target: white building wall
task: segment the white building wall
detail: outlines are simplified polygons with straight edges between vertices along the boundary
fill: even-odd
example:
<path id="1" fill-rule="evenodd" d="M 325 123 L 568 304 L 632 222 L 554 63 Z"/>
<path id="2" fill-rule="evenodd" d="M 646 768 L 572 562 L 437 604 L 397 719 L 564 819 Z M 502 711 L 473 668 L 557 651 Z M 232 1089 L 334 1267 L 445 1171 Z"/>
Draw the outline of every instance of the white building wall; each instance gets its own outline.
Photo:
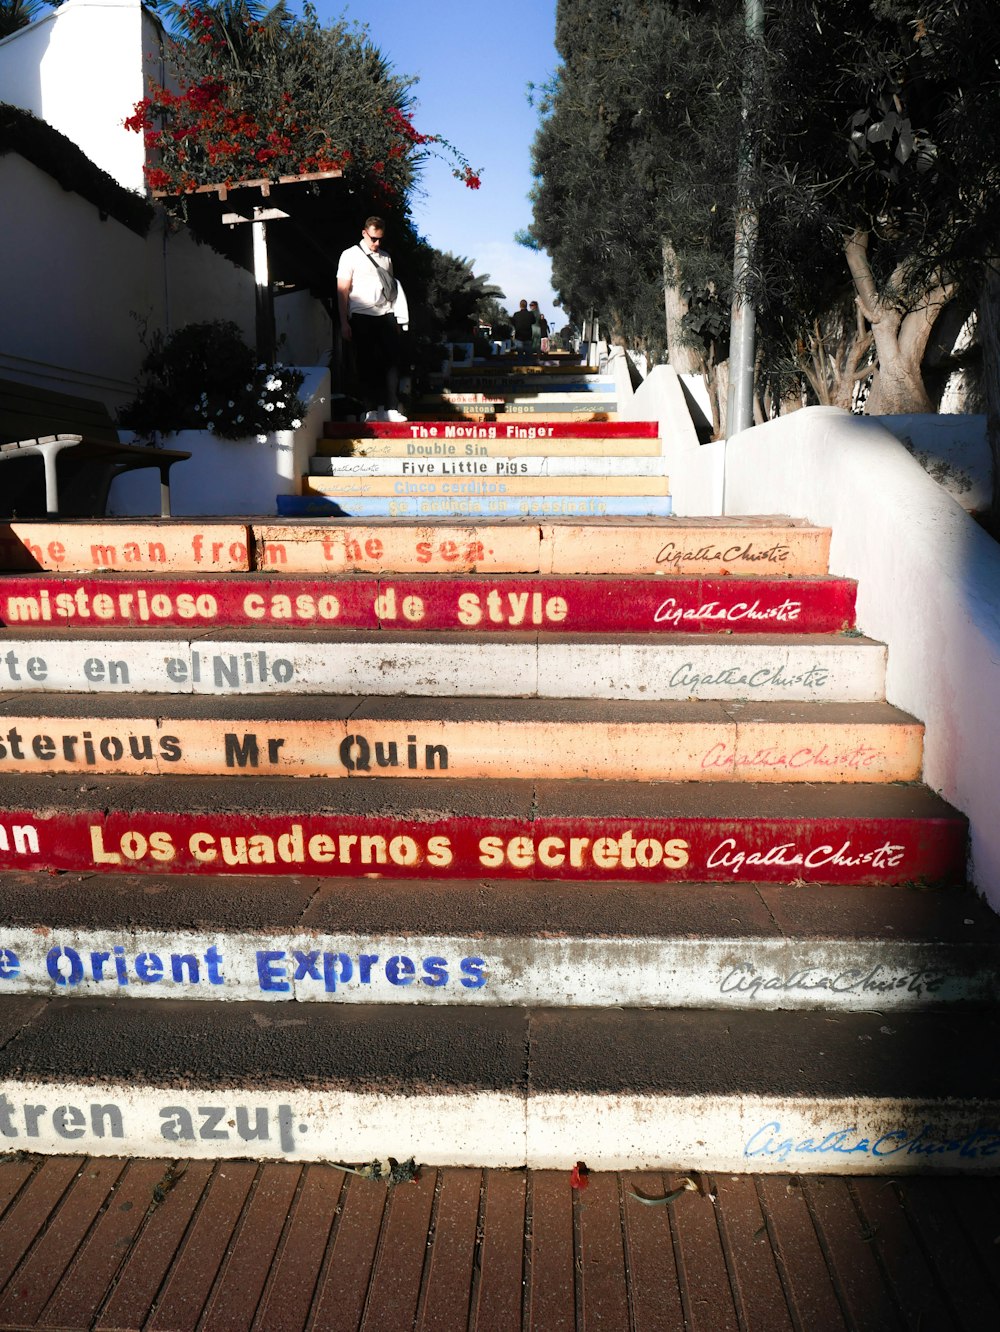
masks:
<path id="1" fill-rule="evenodd" d="M 111 218 L 102 220 L 96 207 L 78 195 L 63 190 L 56 181 L 13 152 L 0 157 L 0 235 L 5 253 L 18 259 L 5 266 L 3 299 L 0 303 L 0 375 L 102 399 L 112 410 L 136 394 L 136 377 L 150 337 L 156 331 L 216 318 L 234 319 L 252 346 L 254 334 L 254 296 L 251 276 L 182 232 L 167 236 L 162 213 L 145 239 Z"/>
<path id="2" fill-rule="evenodd" d="M 146 76 L 161 76 L 160 31 L 158 23 L 143 11 L 139 0 L 71 0 L 0 43 L 0 100 L 28 110 L 70 138 L 103 170 L 128 189 L 144 193 L 142 135 L 125 131 L 122 124 L 145 93 Z"/>
<path id="3" fill-rule="evenodd" d="M 971 880 L 1000 911 L 1000 821 L 997 817 L 997 759 L 1000 744 L 1000 548 L 876 419 L 853 416 L 833 408 L 811 407 L 737 435 L 726 444 L 725 514 L 786 513 L 832 527 L 830 571 L 858 579 L 858 625 L 865 633 L 888 644 L 887 698 L 926 723 L 924 774 L 926 782 L 965 813 L 971 822 Z"/>
<path id="4" fill-rule="evenodd" d="M 101 220 L 96 208 L 17 155 L 0 156 L 0 244 L 18 261 L 6 263 L 0 315 L 0 374 L 103 399 L 113 410 L 134 395 L 136 375 L 150 338 L 198 321 L 232 319 L 252 346 L 255 341 L 253 276 L 171 225 L 160 211 L 145 240 L 111 219 Z M 122 186 L 144 196 L 142 136 L 125 130 L 123 122 L 145 93 L 146 78 L 164 79 L 159 24 L 136 0 L 70 0 L 57 10 L 0 42 L 0 99 L 31 112 L 64 134 Z M 330 321 L 321 305 L 303 292 L 276 300 L 280 359 L 304 366 L 326 362 L 332 339 Z"/>

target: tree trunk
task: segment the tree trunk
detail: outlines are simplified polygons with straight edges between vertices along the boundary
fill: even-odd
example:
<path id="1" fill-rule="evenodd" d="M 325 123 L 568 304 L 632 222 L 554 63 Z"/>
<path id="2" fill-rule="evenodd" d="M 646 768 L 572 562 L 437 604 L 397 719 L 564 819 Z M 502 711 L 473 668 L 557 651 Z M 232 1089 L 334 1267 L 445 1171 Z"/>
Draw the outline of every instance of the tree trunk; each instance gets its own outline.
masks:
<path id="1" fill-rule="evenodd" d="M 990 264 L 983 287 L 978 318 L 978 334 L 983 353 L 983 391 L 987 416 L 987 430 L 992 462 L 992 497 L 990 517 L 990 527 L 995 537 L 1000 538 L 1000 271 Z"/>
<path id="2" fill-rule="evenodd" d="M 728 392 L 728 360 L 721 363 L 714 362 L 714 345 L 710 357 L 703 363 L 702 370 L 711 408 L 713 432 L 712 438 L 717 440 L 726 438 L 726 411 Z"/>
<path id="3" fill-rule="evenodd" d="M 845 253 L 857 294 L 858 307 L 871 326 L 877 357 L 877 368 L 865 408 L 866 414 L 875 415 L 902 413 L 934 413 L 934 408 L 923 381 L 921 367 L 924 353 L 936 319 L 951 296 L 952 288 L 944 282 L 924 293 L 914 307 L 906 312 L 879 295 L 868 260 L 868 233 L 854 232 L 845 243 Z M 890 290 L 898 287 L 898 273 L 889 285 Z"/>
<path id="4" fill-rule="evenodd" d="M 835 406 L 847 411 L 853 409 L 858 382 L 869 375 L 868 363 L 873 342 L 872 334 L 856 302 L 852 301 L 849 310 L 835 307 L 821 318 L 815 319 L 807 338 L 796 346 L 796 357 L 808 384 L 820 405 Z"/>
<path id="5" fill-rule="evenodd" d="M 685 342 L 682 317 L 687 313 L 688 305 L 681 293 L 679 268 L 676 254 L 670 242 L 664 238 L 662 245 L 666 335 L 669 363 L 678 374 L 689 374 L 698 373 L 700 367 L 698 354 L 694 348 Z"/>

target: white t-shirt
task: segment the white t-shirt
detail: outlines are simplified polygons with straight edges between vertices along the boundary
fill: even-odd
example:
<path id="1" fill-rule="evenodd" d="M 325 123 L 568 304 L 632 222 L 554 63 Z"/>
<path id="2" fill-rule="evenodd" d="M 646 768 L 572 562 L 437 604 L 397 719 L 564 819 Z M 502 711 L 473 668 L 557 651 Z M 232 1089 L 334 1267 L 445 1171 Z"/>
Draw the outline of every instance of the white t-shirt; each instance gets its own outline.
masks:
<path id="1" fill-rule="evenodd" d="M 392 275 L 392 262 L 388 254 L 373 254 L 356 244 L 341 253 L 337 273 L 338 284 L 350 278 L 349 314 L 385 315 L 394 309 L 386 299 L 374 264 Z"/>

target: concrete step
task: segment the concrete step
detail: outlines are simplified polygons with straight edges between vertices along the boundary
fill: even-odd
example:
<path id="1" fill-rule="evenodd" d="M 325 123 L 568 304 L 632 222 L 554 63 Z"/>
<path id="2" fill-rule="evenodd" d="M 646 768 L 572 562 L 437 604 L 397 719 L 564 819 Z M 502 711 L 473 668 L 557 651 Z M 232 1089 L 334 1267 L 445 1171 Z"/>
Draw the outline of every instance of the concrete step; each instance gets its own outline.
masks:
<path id="1" fill-rule="evenodd" d="M 627 457 L 659 457 L 662 452 L 661 442 L 656 434 L 642 436 L 610 435 L 610 425 L 599 427 L 601 433 L 589 436 L 576 432 L 555 434 L 570 427 L 545 426 L 473 425 L 412 426 L 409 435 L 392 437 L 365 436 L 359 433 L 319 439 L 316 446 L 317 457 L 416 458 L 504 458 L 528 456 L 602 458 L 606 456 Z"/>
<path id="2" fill-rule="evenodd" d="M 836 782 L 869 784 L 916 781 L 921 773 L 923 725 L 890 704 L 669 702 L 545 699 L 294 697 L 253 697 L 240 700 L 188 695 L 104 696 L 98 709 L 87 694 L 19 694 L 0 699 L 0 772 L 113 774 L 167 777 L 237 774 L 274 777 L 370 779 L 403 776 L 435 781 L 524 778 L 627 782 Z"/>
<path id="3" fill-rule="evenodd" d="M 331 439 L 354 439 L 387 441 L 410 440 L 468 441 L 558 439 L 572 438 L 587 439 L 656 439 L 659 435 L 659 422 L 633 420 L 609 422 L 598 420 L 594 421 L 510 422 L 467 425 L 455 422 L 450 415 L 446 419 L 399 422 L 380 421 L 360 422 L 349 420 L 324 422 L 323 437 Z"/>
<path id="4" fill-rule="evenodd" d="M 827 574 L 830 531 L 795 520 L 775 517 L 749 520 L 604 518 L 578 522 L 567 520 L 452 523 L 437 518 L 416 524 L 398 521 L 371 525 L 358 520 L 323 523 L 259 523 L 251 528 L 257 567 L 270 572 L 328 573 L 333 572 L 487 573 L 648 574 L 809 576 Z"/>
<path id="5" fill-rule="evenodd" d="M 477 375 L 511 375 L 522 378 L 532 378 L 542 375 L 556 375 L 572 373 L 585 377 L 598 376 L 598 368 L 583 364 L 578 358 L 569 353 L 548 353 L 545 361 L 520 362 L 513 355 L 493 357 L 470 364 L 452 364 L 449 368 L 449 377 L 458 380 Z"/>
<path id="6" fill-rule="evenodd" d="M 614 422 L 470 423 L 424 421 L 402 424 L 378 423 L 363 426 L 352 423 L 326 423 L 323 438 L 317 442 L 317 454 L 333 456 L 354 454 L 375 457 L 478 457 L 534 455 L 660 455 L 659 426 L 654 422 Z"/>
<path id="7" fill-rule="evenodd" d="M 457 383 L 463 383 L 480 378 L 492 382 L 498 379 L 508 379 L 515 384 L 539 380 L 546 381 L 569 377 L 585 380 L 600 378 L 600 373 L 597 368 L 571 362 L 539 364 L 524 364 L 510 360 L 499 362 L 490 361 L 471 365 L 453 365 L 449 367 L 447 379 Z"/>
<path id="8" fill-rule="evenodd" d="M 533 880 L 668 882 L 753 882 L 871 884 L 965 882 L 967 828 L 963 815 L 919 785 L 732 783 L 671 783 L 495 780 L 489 783 L 401 778 L 373 781 L 283 780 L 249 783 L 242 777 L 132 779 L 95 774 L 8 775 L 0 811 L 0 869 L 164 873 L 362 876 L 393 878 Z"/>
<path id="9" fill-rule="evenodd" d="M 606 453 L 603 457 L 573 456 L 556 457 L 538 456 L 508 456 L 461 458 L 387 458 L 314 456 L 310 461 L 311 476 L 443 478 L 535 478 L 548 477 L 554 479 L 589 477 L 649 477 L 662 475 L 666 463 L 659 457 L 616 457 Z"/>
<path id="10" fill-rule="evenodd" d="M 810 892 L 773 885 L 503 883 L 479 880 L 466 883 L 356 881 L 334 885 L 311 877 L 270 881 L 236 876 L 211 883 L 195 877 L 18 874 L 0 876 L 2 994 L 181 1000 L 543 1007 L 672 1007 L 737 1010 L 913 1011 L 961 1005 L 994 1007 L 1000 1000 L 1000 922 L 971 892 L 825 886 Z"/>
<path id="11" fill-rule="evenodd" d="M 415 475 L 403 479 L 394 475 L 323 476 L 311 475 L 304 483 L 304 493 L 324 495 L 333 498 L 476 498 L 482 500 L 550 495 L 571 496 L 669 496 L 669 478 L 664 474 L 653 476 L 611 475 L 605 475 L 518 475 L 490 477 L 467 474 L 433 476 Z"/>
<path id="12" fill-rule="evenodd" d="M 432 375 L 430 379 L 446 382 L 450 385 L 460 387 L 480 383 L 505 387 L 519 387 L 570 382 L 589 383 L 608 379 L 607 373 L 602 374 L 597 368 L 578 365 L 547 365 L 543 366 L 495 365 L 485 363 L 471 366 L 452 366 L 446 375 Z"/>
<path id="13" fill-rule="evenodd" d="M 578 383 L 568 387 L 548 385 L 542 381 L 523 386 L 515 393 L 492 391 L 477 391 L 465 388 L 445 389 L 427 392 L 414 400 L 414 406 L 423 409 L 438 406 L 474 408 L 484 405 L 489 409 L 499 408 L 505 411 L 519 407 L 542 411 L 560 412 L 566 410 L 597 410 L 604 407 L 614 410 L 616 392 L 614 384 L 607 380 L 594 380 L 588 384 Z"/>
<path id="14" fill-rule="evenodd" d="M 249 524 L 229 520 L 102 518 L 97 520 L 53 520 L 0 522 L 0 570 L 45 570 L 70 572 L 90 570 L 236 572 L 249 570 L 253 546 Z"/>
<path id="15" fill-rule="evenodd" d="M 788 635 L 694 636 L 674 633 L 598 635 L 534 633 L 507 640 L 482 633 L 378 631 L 235 630 L 165 635 L 159 630 L 39 630 L 7 629 L 0 640 L 0 693 L 49 690 L 97 693 L 292 694 L 378 694 L 662 700 L 718 699 L 722 700 L 874 702 L 884 699 L 886 648 L 870 639 L 837 635 Z"/>
<path id="16" fill-rule="evenodd" d="M 516 400 L 544 394 L 558 397 L 573 398 L 589 393 L 601 392 L 613 395 L 616 387 L 613 376 L 596 374 L 584 375 L 564 370 L 543 375 L 521 376 L 489 376 L 471 374 L 454 380 L 439 379 L 423 397 L 441 396 L 446 398 L 472 396 L 479 394 L 497 396 L 504 400 Z"/>
<path id="17" fill-rule="evenodd" d="M 504 397 L 524 397 L 536 394 L 595 391 L 615 392 L 614 380 L 593 372 L 588 375 L 562 368 L 554 368 L 551 372 L 543 374 L 521 375 L 510 373 L 467 373 L 460 377 L 431 374 L 428 379 L 428 394 L 432 395 L 441 389 L 449 393 L 497 395 Z"/>
<path id="18" fill-rule="evenodd" d="M 394 519 L 426 521 L 436 519 L 463 520 L 534 519 L 541 522 L 550 519 L 596 520 L 606 518 L 668 518 L 672 512 L 672 499 L 667 495 L 638 497 L 622 496 L 586 496 L 555 493 L 557 482 L 552 482 L 553 492 L 535 497 L 505 494 L 489 496 L 454 495 L 390 497 L 383 496 L 335 497 L 314 492 L 310 477 L 302 477 L 302 495 L 280 495 L 276 497 L 276 511 L 280 517 L 329 520 L 356 519 Z"/>
<path id="19" fill-rule="evenodd" d="M 0 1133 L 11 1150 L 111 1155 L 354 1161 L 412 1157 L 423 1164 L 519 1166 L 567 1169 L 577 1159 L 595 1169 L 622 1168 L 819 1173 L 994 1172 L 1000 1150 L 1000 1071 L 981 1054 L 1000 1040 L 1000 1020 L 992 1013 L 841 1014 L 622 1010 L 483 1009 L 318 1005 L 292 1024 L 267 1003 L 223 1004 L 6 996 L 0 999 Z"/>
<path id="20" fill-rule="evenodd" d="M 356 520 L 330 521 L 322 525 L 262 520 L 244 524 L 162 520 L 110 519 L 0 524 L 0 567 L 14 571 L 203 573 L 242 572 L 257 568 L 280 572 L 449 572 L 665 573 L 718 574 L 740 573 L 825 574 L 831 533 L 796 520 L 777 517 L 734 521 L 719 519 L 601 519 L 580 523 L 557 519 L 542 523 L 512 520 L 459 524 L 437 519 L 414 524 L 397 521 L 373 525 Z"/>
<path id="21" fill-rule="evenodd" d="M 463 405 L 451 403 L 443 400 L 425 405 L 415 404 L 406 409 L 411 423 L 454 422 L 495 422 L 502 425 L 527 417 L 538 418 L 546 425 L 553 424 L 553 420 L 564 423 L 579 422 L 599 423 L 618 422 L 617 406 L 598 399 L 591 404 L 551 404 L 544 402 L 500 405 L 496 404 Z"/>
<path id="22" fill-rule="evenodd" d="M 541 630 L 565 632 L 788 634 L 841 632 L 854 624 L 856 584 L 835 577 L 696 577 L 511 575 L 399 576 L 342 575 L 319 583 L 305 576 L 260 574 L 217 576 L 67 575 L 47 574 L 5 576 L 0 583 L 0 620 L 6 628 L 42 627 L 115 629 L 151 626 L 213 630 L 221 627 L 386 629 L 435 630 L 464 629 L 516 634 Z"/>

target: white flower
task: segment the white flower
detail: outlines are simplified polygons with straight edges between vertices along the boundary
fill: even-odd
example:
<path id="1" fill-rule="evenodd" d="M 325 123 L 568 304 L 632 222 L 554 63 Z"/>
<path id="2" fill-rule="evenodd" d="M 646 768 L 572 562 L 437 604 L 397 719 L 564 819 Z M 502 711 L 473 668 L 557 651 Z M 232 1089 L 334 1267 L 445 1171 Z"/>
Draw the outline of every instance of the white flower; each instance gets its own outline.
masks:
<path id="1" fill-rule="evenodd" d="M 267 435 L 263 433 L 256 434 L 256 441 L 261 444 L 267 443 Z"/>
<path id="2" fill-rule="evenodd" d="M 235 402 L 233 400 L 229 400 L 227 404 L 228 408 L 232 408 L 235 406 Z"/>
<path id="3" fill-rule="evenodd" d="M 278 409 L 283 409 L 286 404 L 282 401 L 280 401 L 275 404 Z"/>
<path id="4" fill-rule="evenodd" d="M 264 409 L 269 412 L 274 412 L 274 405 L 270 403 L 264 403 Z"/>
<path id="5" fill-rule="evenodd" d="M 293 419 L 291 423 L 291 428 L 296 429 L 300 428 L 302 424 L 301 420 L 297 419 Z"/>
<path id="6" fill-rule="evenodd" d="M 253 390 L 253 383 L 249 383 L 245 385 L 245 390 L 249 392 Z"/>

